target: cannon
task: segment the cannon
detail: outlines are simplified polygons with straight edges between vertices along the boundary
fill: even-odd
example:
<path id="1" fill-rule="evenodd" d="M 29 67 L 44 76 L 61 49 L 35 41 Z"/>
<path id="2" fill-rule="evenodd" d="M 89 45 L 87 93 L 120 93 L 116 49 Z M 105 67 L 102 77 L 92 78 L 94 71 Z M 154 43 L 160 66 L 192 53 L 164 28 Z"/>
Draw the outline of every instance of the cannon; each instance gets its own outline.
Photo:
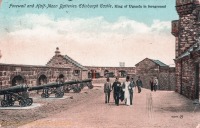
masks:
<path id="1" fill-rule="evenodd" d="M 88 79 L 80 81 L 80 88 L 82 89 L 86 86 L 90 89 L 94 88 L 93 87 L 92 83 L 92 79 Z"/>
<path id="2" fill-rule="evenodd" d="M 55 94 L 56 99 L 57 98 L 61 98 L 65 95 L 64 94 L 63 86 L 67 84 L 75 84 L 78 82 L 76 81 L 70 81 L 63 83 L 64 82 L 59 82 L 47 84 L 36 86 L 31 87 L 28 89 L 29 91 L 38 90 L 43 90 L 41 96 L 43 98 L 50 98 L 48 97 L 52 94 Z"/>
<path id="3" fill-rule="evenodd" d="M 75 91 L 73 92 L 80 92 L 82 87 L 87 85 L 89 88 L 93 88 L 92 84 L 91 83 L 92 80 L 91 79 L 87 79 L 85 80 L 79 80 L 81 81 L 76 80 L 64 82 L 60 82 L 52 83 L 36 86 L 28 87 L 28 85 L 19 85 L 15 86 L 0 90 L 0 95 L 3 95 L 3 99 L 1 102 L 1 106 L 4 107 L 13 106 L 15 103 L 15 101 L 18 101 L 20 106 L 23 107 L 32 105 L 33 101 L 33 99 L 31 98 L 29 98 L 29 91 L 39 90 L 43 90 L 42 94 L 41 95 L 42 98 L 47 98 L 51 95 L 49 94 L 55 94 L 55 97 L 58 98 L 62 98 L 64 95 L 64 91 L 63 86 L 67 86 L 68 91 L 70 87 Z M 79 86 L 78 85 L 78 84 L 82 85 L 81 87 Z"/>
<path id="4" fill-rule="evenodd" d="M 66 94 L 67 93 L 71 90 L 73 90 L 73 92 L 78 93 L 82 90 L 80 89 L 82 89 L 86 86 L 88 86 L 89 89 L 92 89 L 93 87 L 92 83 L 92 79 L 87 79 L 83 80 L 78 80 L 77 79 L 76 84 L 67 85 L 65 89 Z"/>
<path id="5" fill-rule="evenodd" d="M 85 79 L 87 80 L 75 80 L 64 82 L 59 82 L 53 83 L 37 86 L 31 87 L 28 89 L 29 91 L 38 90 L 43 90 L 41 96 L 43 98 L 50 98 L 48 97 L 52 94 L 55 94 L 55 97 L 58 98 L 62 98 L 64 96 L 64 92 L 70 92 L 68 91 L 72 90 L 76 93 L 79 93 L 83 87 L 87 85 L 88 87 L 88 88 L 92 89 L 93 87 L 92 83 L 90 82 L 93 80 L 89 79 Z M 80 87 L 79 85 L 80 83 Z"/>
<path id="6" fill-rule="evenodd" d="M 12 106 L 14 105 L 16 101 L 18 101 L 20 106 L 23 107 L 32 105 L 33 101 L 33 99 L 31 98 L 29 98 L 28 90 L 28 86 L 26 85 L 19 85 L 11 87 L 4 89 L 0 90 L 0 95 L 3 95 L 3 100 L 1 102 L 1 106 L 4 107 Z"/>

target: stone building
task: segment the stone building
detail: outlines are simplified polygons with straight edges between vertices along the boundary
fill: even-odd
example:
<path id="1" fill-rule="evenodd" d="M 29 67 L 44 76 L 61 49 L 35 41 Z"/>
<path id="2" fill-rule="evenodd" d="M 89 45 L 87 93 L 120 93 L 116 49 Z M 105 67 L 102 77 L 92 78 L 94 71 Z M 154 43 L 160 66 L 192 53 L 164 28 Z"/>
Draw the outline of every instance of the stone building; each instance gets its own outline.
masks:
<path id="1" fill-rule="evenodd" d="M 55 52 L 55 54 L 46 65 L 46 66 L 57 67 L 68 67 L 72 69 L 73 71 L 73 78 L 71 79 L 84 79 L 88 78 L 88 69 L 81 65 L 81 64 L 74 60 L 70 57 L 67 55 L 61 55 L 58 47 Z"/>
<path id="2" fill-rule="evenodd" d="M 175 69 L 174 67 L 170 67 L 162 62 L 158 60 L 148 59 L 150 58 L 145 58 L 145 59 L 136 64 L 136 69 L 135 67 L 137 77 L 140 76 L 140 77 L 143 82 L 143 87 L 148 88 L 150 88 L 149 82 L 152 77 L 157 77 L 159 82 L 159 84 L 158 89 L 163 90 L 174 90 L 175 82 Z M 136 77 L 135 80 L 137 79 Z"/>
<path id="3" fill-rule="evenodd" d="M 175 57 L 176 71 L 176 84 L 175 91 L 191 99 L 199 99 L 199 73 L 200 51 L 200 45 L 199 47 L 200 41 L 200 0 L 176 0 L 176 9 L 180 19 L 172 21 L 172 33 L 175 37 L 176 49 L 175 47 L 176 53 Z"/>
<path id="4" fill-rule="evenodd" d="M 133 76 L 135 76 L 135 67 L 101 67 L 89 66 L 85 66 L 88 70 L 88 77 L 91 78 L 95 78 L 110 77 L 124 77 L 128 75 Z"/>

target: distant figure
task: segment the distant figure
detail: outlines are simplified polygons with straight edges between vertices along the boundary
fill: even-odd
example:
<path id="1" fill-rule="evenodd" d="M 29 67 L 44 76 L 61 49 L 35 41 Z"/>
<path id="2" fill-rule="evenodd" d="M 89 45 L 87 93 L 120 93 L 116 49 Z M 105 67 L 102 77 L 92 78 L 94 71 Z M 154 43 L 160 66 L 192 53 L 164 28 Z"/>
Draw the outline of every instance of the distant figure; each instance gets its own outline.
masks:
<path id="1" fill-rule="evenodd" d="M 121 89 L 121 83 L 117 80 L 120 78 L 116 77 L 116 79 L 112 86 L 112 88 L 114 95 L 115 104 L 118 106 L 119 106 L 119 96 Z"/>
<path id="2" fill-rule="evenodd" d="M 110 80 L 111 79 L 107 78 L 107 81 L 104 85 L 105 101 L 105 103 L 109 103 L 110 99 L 110 93 L 112 89 L 111 86 Z"/>
<path id="3" fill-rule="evenodd" d="M 136 82 L 138 89 L 138 93 L 142 92 L 141 91 L 141 87 L 143 86 L 142 80 L 141 82 L 140 76 L 138 76 L 138 80 Z"/>
<path id="4" fill-rule="evenodd" d="M 129 90 L 130 96 L 130 105 L 134 104 L 133 103 L 133 89 L 135 85 L 134 79 L 132 78 L 131 78 Z"/>
<path id="5" fill-rule="evenodd" d="M 149 83 L 150 85 L 151 91 L 155 90 L 154 89 L 154 80 L 152 76 Z"/>
<path id="6" fill-rule="evenodd" d="M 128 75 L 126 78 L 126 82 L 123 83 L 125 95 L 124 94 L 125 99 L 125 103 L 128 107 L 130 104 L 130 94 L 129 90 L 131 85 L 131 82 L 128 80 L 130 79 Z"/>
<path id="7" fill-rule="evenodd" d="M 158 81 L 157 77 L 155 77 L 154 82 L 154 91 L 156 91 L 158 87 Z"/>

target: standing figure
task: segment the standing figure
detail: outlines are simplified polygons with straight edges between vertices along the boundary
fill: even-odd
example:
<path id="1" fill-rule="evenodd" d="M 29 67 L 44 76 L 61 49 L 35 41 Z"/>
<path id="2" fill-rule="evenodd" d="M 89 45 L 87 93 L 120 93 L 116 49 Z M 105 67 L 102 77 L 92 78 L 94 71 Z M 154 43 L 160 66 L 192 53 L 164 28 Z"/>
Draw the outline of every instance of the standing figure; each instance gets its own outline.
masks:
<path id="1" fill-rule="evenodd" d="M 157 77 L 155 77 L 154 82 L 154 91 L 156 91 L 158 87 L 158 81 Z"/>
<path id="2" fill-rule="evenodd" d="M 130 96 L 130 105 L 134 104 L 133 103 L 133 89 L 135 85 L 134 79 L 132 78 L 131 78 L 129 90 Z"/>
<path id="3" fill-rule="evenodd" d="M 117 80 L 120 78 L 116 77 L 116 79 L 112 86 L 112 88 L 114 91 L 113 90 L 115 103 L 118 107 L 119 105 L 119 96 L 121 89 L 121 83 Z"/>
<path id="4" fill-rule="evenodd" d="M 140 76 L 138 76 L 138 80 L 136 82 L 138 89 L 138 93 L 142 92 L 141 91 L 141 87 L 143 86 L 142 80 L 141 82 Z"/>
<path id="5" fill-rule="evenodd" d="M 153 76 L 150 80 L 149 84 L 150 84 L 151 91 L 155 90 L 154 89 L 154 83 Z"/>
<path id="6" fill-rule="evenodd" d="M 128 75 L 126 78 L 126 82 L 123 83 L 123 85 L 125 88 L 124 87 L 125 95 L 125 103 L 128 107 L 130 104 L 130 92 L 129 91 L 131 82 L 128 80 L 130 79 Z"/>
<path id="7" fill-rule="evenodd" d="M 111 79 L 107 78 L 107 81 L 104 85 L 105 101 L 105 103 L 109 103 L 110 97 L 110 93 L 112 89 L 111 90 L 111 85 L 110 80 Z"/>

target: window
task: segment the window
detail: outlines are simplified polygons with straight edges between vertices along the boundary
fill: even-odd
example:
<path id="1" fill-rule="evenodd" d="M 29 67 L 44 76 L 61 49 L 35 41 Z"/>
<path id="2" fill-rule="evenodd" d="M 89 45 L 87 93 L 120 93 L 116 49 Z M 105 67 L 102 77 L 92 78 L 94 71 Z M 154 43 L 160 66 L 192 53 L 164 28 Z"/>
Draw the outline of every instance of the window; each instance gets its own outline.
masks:
<path id="1" fill-rule="evenodd" d="M 74 75 L 76 76 L 80 75 L 80 70 L 74 70 Z"/>

